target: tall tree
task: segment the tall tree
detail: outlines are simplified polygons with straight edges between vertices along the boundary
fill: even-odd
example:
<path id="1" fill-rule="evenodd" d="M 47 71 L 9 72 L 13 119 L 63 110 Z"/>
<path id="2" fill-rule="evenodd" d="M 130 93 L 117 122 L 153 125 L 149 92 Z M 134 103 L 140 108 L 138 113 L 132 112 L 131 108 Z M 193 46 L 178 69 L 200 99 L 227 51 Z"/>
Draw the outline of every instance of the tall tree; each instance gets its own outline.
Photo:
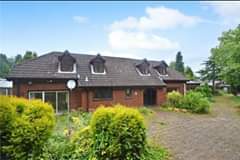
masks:
<path id="1" fill-rule="evenodd" d="M 1 77 L 5 78 L 11 70 L 12 67 L 16 64 L 22 63 L 25 59 L 26 60 L 32 59 L 37 57 L 37 56 L 36 52 L 26 51 L 25 55 L 23 57 L 19 54 L 14 58 L 8 58 L 5 54 L 1 54 L 0 52 L 0 77 Z"/>
<path id="2" fill-rule="evenodd" d="M 0 77 L 2 78 L 6 77 L 10 70 L 12 65 L 10 61 L 9 63 L 7 56 L 4 54 L 0 54 Z"/>
<path id="3" fill-rule="evenodd" d="M 222 33 L 221 37 L 218 38 L 219 42 L 219 45 L 212 49 L 212 55 L 213 59 L 216 64 L 220 69 L 220 77 L 226 82 L 232 86 L 234 92 L 236 93 L 237 91 L 240 92 L 240 23 L 235 29 L 231 29 L 227 31 Z"/>
<path id="4" fill-rule="evenodd" d="M 23 60 L 22 55 L 21 54 L 17 54 L 19 55 L 15 56 L 15 64 L 18 64 L 22 62 Z"/>
<path id="5" fill-rule="evenodd" d="M 183 57 L 180 51 L 179 51 L 176 56 L 176 60 L 175 69 L 180 72 L 183 73 L 184 73 L 184 68 Z"/>
<path id="6" fill-rule="evenodd" d="M 28 51 L 26 51 L 23 57 L 23 60 L 28 60 L 36 58 L 37 56 L 36 52 Z"/>
<path id="7" fill-rule="evenodd" d="M 192 70 L 189 66 L 186 66 L 184 70 L 184 75 L 190 80 L 194 80 L 195 78 L 195 76 Z"/>
<path id="8" fill-rule="evenodd" d="M 203 63 L 204 67 L 204 68 L 199 71 L 201 80 L 205 81 L 208 80 L 206 81 L 211 81 L 212 83 L 212 92 L 215 93 L 215 81 L 218 79 L 219 75 L 218 77 L 219 73 L 219 69 L 215 63 L 214 59 L 212 58 L 214 57 L 209 57 L 208 60 Z"/>

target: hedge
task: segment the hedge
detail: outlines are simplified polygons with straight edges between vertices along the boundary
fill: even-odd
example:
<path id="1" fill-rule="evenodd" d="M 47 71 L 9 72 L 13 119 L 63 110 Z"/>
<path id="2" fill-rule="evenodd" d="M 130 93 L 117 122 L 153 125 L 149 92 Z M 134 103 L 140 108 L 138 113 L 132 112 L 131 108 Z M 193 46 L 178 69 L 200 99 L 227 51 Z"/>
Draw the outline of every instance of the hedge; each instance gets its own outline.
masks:
<path id="1" fill-rule="evenodd" d="M 111 159 L 126 160 L 136 160 L 141 159 L 142 153 L 144 153 L 146 145 L 146 130 L 144 124 L 143 116 L 135 109 L 125 107 L 120 105 L 117 105 L 111 108 L 101 107 L 96 110 L 91 120 L 90 125 L 92 130 L 93 138 L 93 151 L 96 159 L 101 160 Z"/>
<path id="2" fill-rule="evenodd" d="M 0 96 L 0 125 L 1 147 L 1 158 L 6 159 L 25 159 L 32 158 L 36 157 L 41 154 L 42 148 L 44 144 L 47 140 L 51 134 L 55 123 L 54 111 L 51 105 L 44 103 L 39 100 L 29 100 L 21 98 L 14 97 Z"/>

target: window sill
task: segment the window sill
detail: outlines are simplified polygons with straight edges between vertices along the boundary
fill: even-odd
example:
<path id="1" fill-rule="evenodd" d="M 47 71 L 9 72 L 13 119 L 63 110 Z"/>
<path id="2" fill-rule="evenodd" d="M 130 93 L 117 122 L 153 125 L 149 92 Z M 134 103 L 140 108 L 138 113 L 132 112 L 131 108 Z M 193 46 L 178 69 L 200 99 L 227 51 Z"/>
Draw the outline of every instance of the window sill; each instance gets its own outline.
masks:
<path id="1" fill-rule="evenodd" d="M 93 101 L 112 101 L 114 99 L 112 98 L 93 98 Z"/>

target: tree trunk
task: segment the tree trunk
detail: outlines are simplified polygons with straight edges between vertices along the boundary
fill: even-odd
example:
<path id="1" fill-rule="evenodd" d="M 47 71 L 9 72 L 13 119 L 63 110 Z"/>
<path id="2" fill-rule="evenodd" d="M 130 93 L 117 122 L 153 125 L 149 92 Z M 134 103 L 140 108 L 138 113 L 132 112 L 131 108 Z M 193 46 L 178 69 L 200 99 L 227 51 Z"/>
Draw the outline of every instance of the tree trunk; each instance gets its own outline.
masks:
<path id="1" fill-rule="evenodd" d="M 213 79 L 212 82 L 212 93 L 215 94 L 215 79 Z"/>

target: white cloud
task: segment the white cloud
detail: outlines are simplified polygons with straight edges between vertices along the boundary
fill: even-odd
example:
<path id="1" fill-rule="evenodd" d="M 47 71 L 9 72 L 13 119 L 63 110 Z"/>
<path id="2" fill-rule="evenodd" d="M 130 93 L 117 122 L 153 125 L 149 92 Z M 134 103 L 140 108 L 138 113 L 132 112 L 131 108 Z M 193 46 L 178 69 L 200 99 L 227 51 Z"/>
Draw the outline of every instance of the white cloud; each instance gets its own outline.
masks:
<path id="1" fill-rule="evenodd" d="M 80 24 L 85 23 L 88 21 L 88 18 L 83 16 L 73 16 L 73 20 L 78 23 L 82 23 Z"/>
<path id="2" fill-rule="evenodd" d="M 103 50 L 99 49 L 101 50 L 95 50 L 83 52 L 85 53 L 93 55 L 97 55 L 99 53 L 104 56 L 118 57 L 133 58 L 139 58 L 139 55 L 132 53 L 128 52 L 124 52 L 112 51 L 111 49 L 107 50 Z"/>
<path id="3" fill-rule="evenodd" d="M 168 29 L 178 27 L 186 27 L 193 26 L 203 21 L 200 17 L 194 16 L 190 16 L 183 13 L 176 9 L 167 8 L 163 6 L 159 7 L 155 8 L 151 7 L 147 7 L 145 11 L 147 15 L 139 18 L 133 17 L 129 17 L 125 19 L 119 21 L 115 21 L 111 26 L 112 31 L 113 30 L 118 29 L 135 29 L 142 30 L 163 29 Z"/>
<path id="4" fill-rule="evenodd" d="M 157 35 L 152 34 L 148 34 L 144 32 L 133 32 L 120 30 L 116 30 L 109 33 L 109 42 L 110 46 L 114 49 L 121 50 L 141 49 L 152 50 L 172 50 L 177 49 L 179 48 L 179 44 L 168 39 Z"/>
<path id="5" fill-rule="evenodd" d="M 213 8 L 214 12 L 219 15 L 219 16 L 223 18 L 224 23 L 227 24 L 231 23 L 236 24 L 240 23 L 240 2 L 238 1 L 211 1 L 207 2 L 203 2 L 203 4 L 206 4 Z"/>

